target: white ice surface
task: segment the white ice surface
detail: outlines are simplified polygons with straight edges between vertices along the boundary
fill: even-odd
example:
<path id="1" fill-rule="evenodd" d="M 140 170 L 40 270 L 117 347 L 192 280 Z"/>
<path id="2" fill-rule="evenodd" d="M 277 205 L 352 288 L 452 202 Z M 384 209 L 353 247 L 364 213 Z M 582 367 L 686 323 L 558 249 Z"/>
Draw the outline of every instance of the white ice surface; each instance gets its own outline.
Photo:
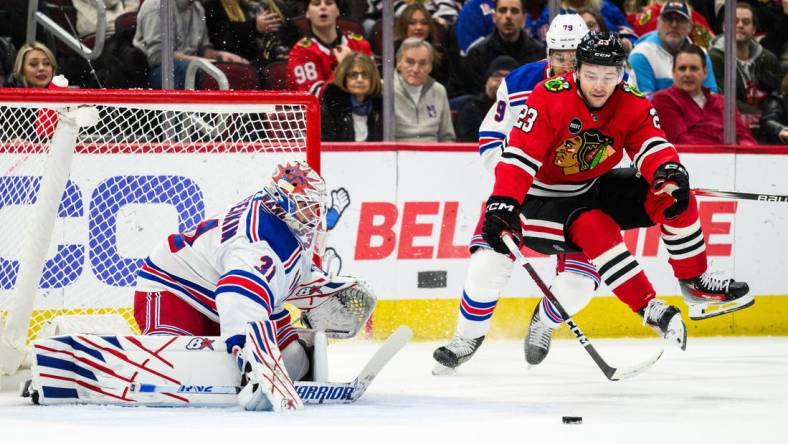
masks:
<path id="1" fill-rule="evenodd" d="M 305 411 L 281 414 L 246 412 L 236 409 L 209 409 L 73 406 L 41 407 L 7 393 L 0 394 L 0 444 L 45 443 L 155 443 L 268 444 L 283 440 L 308 444 L 364 442 L 369 443 L 435 444 L 474 443 L 654 443 L 665 444 L 688 443 L 788 443 L 788 338 L 690 338 L 687 352 L 669 349 L 658 363 L 644 374 L 626 381 L 608 382 L 578 343 L 572 340 L 556 341 L 545 363 L 527 371 L 522 355 L 522 344 L 517 341 L 489 341 L 455 376 L 431 376 L 431 353 L 437 343 L 411 343 L 390 362 L 360 401 L 352 405 L 306 407 Z M 377 347 L 376 343 L 354 342 L 329 346 L 330 380 L 349 381 Z M 657 340 L 594 340 L 599 351 L 612 365 L 627 366 L 648 358 L 662 346 Z M 561 416 L 583 416 L 582 425 L 563 425 Z"/>

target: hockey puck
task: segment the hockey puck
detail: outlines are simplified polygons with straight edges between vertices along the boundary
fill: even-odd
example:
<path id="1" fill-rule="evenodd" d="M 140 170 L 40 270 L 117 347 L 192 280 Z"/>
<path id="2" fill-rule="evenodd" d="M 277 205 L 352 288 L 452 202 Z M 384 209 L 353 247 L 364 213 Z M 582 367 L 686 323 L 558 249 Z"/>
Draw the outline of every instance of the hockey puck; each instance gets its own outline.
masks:
<path id="1" fill-rule="evenodd" d="M 565 424 L 582 424 L 582 417 L 576 416 L 563 416 L 561 421 Z"/>

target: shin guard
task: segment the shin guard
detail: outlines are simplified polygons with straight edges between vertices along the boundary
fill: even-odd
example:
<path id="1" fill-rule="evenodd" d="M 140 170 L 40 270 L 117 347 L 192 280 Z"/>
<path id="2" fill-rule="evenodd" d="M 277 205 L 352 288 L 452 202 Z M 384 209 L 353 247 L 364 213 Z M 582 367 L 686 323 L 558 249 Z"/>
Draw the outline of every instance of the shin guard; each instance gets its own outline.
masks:
<path id="1" fill-rule="evenodd" d="M 466 338 L 475 338 L 486 335 L 489 328 L 489 324 L 502 290 L 509 280 L 513 266 L 513 262 L 508 256 L 497 253 L 490 249 L 480 248 L 475 251 L 471 257 L 462 296 L 458 318 L 457 333 Z"/>

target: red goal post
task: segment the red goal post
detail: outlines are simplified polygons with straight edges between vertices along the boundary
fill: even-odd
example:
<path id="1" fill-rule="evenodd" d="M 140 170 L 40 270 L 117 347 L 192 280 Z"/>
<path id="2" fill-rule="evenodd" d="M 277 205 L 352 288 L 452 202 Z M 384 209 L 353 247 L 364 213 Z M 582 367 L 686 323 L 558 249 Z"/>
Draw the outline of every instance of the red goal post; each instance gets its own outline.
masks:
<path id="1" fill-rule="evenodd" d="M 26 343 L 44 327 L 50 334 L 54 319 L 87 317 L 89 325 L 107 313 L 112 323 L 121 317 L 132 331 L 136 328 L 130 309 L 138 264 L 163 237 L 174 231 L 188 231 L 202 218 L 259 189 L 278 161 L 294 158 L 303 159 L 320 172 L 320 105 L 314 96 L 304 93 L 199 91 L 0 89 L 0 313 L 0 370 L 10 374 L 17 368 Z"/>

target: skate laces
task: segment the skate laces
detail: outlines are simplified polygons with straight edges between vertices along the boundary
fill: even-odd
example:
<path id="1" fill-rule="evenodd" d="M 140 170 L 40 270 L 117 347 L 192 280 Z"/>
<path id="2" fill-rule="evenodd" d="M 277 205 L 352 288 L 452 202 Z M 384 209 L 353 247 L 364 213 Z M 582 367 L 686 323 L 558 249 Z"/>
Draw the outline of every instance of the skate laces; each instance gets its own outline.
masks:
<path id="1" fill-rule="evenodd" d="M 553 329 L 543 323 L 538 314 L 537 314 L 529 327 L 529 342 L 534 345 L 536 345 L 543 349 L 547 349 L 550 344 Z"/>
<path id="2" fill-rule="evenodd" d="M 729 279 L 720 278 L 711 273 L 704 273 L 698 278 L 705 291 L 718 293 L 727 291 L 730 281 Z"/>
<path id="3" fill-rule="evenodd" d="M 456 356 L 460 357 L 465 356 L 471 354 L 476 350 L 477 346 L 477 340 L 463 337 L 459 335 L 455 335 L 450 342 L 446 347 L 448 349 L 453 352 Z"/>
<path id="4" fill-rule="evenodd" d="M 663 315 L 669 307 L 668 305 L 661 301 L 657 299 L 652 299 L 644 309 L 643 318 L 643 325 L 649 324 L 659 326 L 659 321 Z"/>

